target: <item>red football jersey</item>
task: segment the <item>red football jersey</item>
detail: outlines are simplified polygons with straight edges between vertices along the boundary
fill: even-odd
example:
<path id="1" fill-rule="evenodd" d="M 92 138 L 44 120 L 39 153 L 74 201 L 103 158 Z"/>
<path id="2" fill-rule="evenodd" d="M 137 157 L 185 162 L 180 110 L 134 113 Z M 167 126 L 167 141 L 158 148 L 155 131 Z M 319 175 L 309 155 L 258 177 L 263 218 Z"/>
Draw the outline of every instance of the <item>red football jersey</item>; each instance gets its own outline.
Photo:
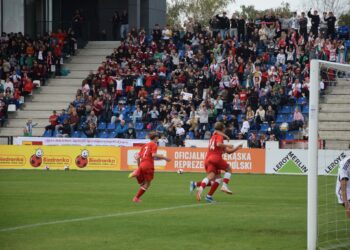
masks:
<path id="1" fill-rule="evenodd" d="M 153 164 L 154 164 L 154 159 L 152 155 L 157 152 L 157 144 L 154 142 L 152 141 L 148 143 L 144 145 L 143 145 L 139 153 L 138 154 L 140 158 L 140 161 L 141 163 L 146 162 Z"/>
<path id="2" fill-rule="evenodd" d="M 224 152 L 223 148 L 219 147 L 218 148 L 218 143 L 223 143 L 223 136 L 217 133 L 214 133 L 211 138 L 209 142 L 208 153 L 207 152 L 207 157 L 213 155 L 218 156 L 222 156 L 223 152 Z"/>

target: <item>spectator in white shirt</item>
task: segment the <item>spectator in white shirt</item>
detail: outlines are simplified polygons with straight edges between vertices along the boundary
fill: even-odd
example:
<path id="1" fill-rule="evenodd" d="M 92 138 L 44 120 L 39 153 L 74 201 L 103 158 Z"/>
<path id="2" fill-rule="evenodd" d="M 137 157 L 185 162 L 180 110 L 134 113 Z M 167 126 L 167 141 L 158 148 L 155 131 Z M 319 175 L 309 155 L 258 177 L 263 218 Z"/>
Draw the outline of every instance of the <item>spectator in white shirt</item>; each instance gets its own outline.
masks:
<path id="1" fill-rule="evenodd" d="M 255 118 L 258 124 L 259 124 L 265 121 L 265 110 L 264 110 L 262 105 L 260 105 L 258 109 L 256 111 Z"/>
<path id="2" fill-rule="evenodd" d="M 7 80 L 4 86 L 4 90 L 6 91 L 10 91 L 12 94 L 14 91 L 14 86 L 12 82 L 12 81 L 9 80 L 11 79 L 7 79 Z"/>
<path id="3" fill-rule="evenodd" d="M 151 121 L 154 122 L 158 121 L 159 113 L 158 109 L 157 111 L 157 106 L 153 106 L 153 109 L 149 111 L 149 114 L 151 118 Z"/>
<path id="4" fill-rule="evenodd" d="M 185 133 L 186 133 L 184 128 L 179 124 L 176 127 L 176 133 L 175 144 L 178 146 L 183 146 L 183 142 L 185 138 Z"/>
<path id="5" fill-rule="evenodd" d="M 277 56 L 276 61 L 276 66 L 283 65 L 285 64 L 286 60 L 286 56 L 283 49 L 281 49 Z"/>
<path id="6" fill-rule="evenodd" d="M 214 99 L 212 102 L 214 104 L 215 108 L 217 111 L 218 115 L 222 114 L 223 110 L 223 102 L 222 97 L 220 94 L 215 101 Z"/>
<path id="7" fill-rule="evenodd" d="M 158 146 L 161 147 L 165 147 L 168 142 L 169 142 L 165 135 L 163 134 L 162 134 L 160 139 L 158 141 Z"/>
<path id="8" fill-rule="evenodd" d="M 141 110 L 139 104 L 136 108 L 136 109 L 133 113 L 133 120 L 134 124 L 139 121 L 142 121 L 143 111 Z"/>
<path id="9" fill-rule="evenodd" d="M 240 133 L 241 132 L 246 138 L 246 135 L 248 132 L 250 128 L 250 125 L 247 119 L 245 117 L 242 125 Z"/>
<path id="10" fill-rule="evenodd" d="M 199 117 L 199 124 L 200 122 L 199 128 L 199 132 L 204 134 L 204 131 L 208 129 L 209 112 L 208 111 L 205 105 L 206 104 L 202 104 L 201 103 L 200 108 L 197 113 Z"/>
<path id="11" fill-rule="evenodd" d="M 322 79 L 320 82 L 320 91 L 321 95 L 324 95 L 325 93 L 325 84 Z"/>

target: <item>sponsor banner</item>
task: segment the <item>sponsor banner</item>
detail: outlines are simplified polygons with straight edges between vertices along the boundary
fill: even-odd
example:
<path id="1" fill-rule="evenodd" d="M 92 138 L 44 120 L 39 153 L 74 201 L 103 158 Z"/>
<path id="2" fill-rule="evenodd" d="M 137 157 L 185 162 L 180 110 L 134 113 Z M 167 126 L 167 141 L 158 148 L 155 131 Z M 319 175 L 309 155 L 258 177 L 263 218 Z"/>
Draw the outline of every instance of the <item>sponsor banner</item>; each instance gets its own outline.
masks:
<path id="1" fill-rule="evenodd" d="M 145 144 L 150 140 L 144 139 L 122 139 L 116 138 L 112 139 L 92 138 L 71 138 L 49 137 L 15 137 L 13 144 L 16 145 L 40 145 L 53 146 L 58 145 L 81 146 L 135 146 Z"/>
<path id="2" fill-rule="evenodd" d="M 204 165 L 207 149 L 205 148 L 159 148 L 157 152 L 170 158 L 172 162 L 159 161 L 155 161 L 155 168 L 160 171 L 177 171 L 178 169 L 182 169 L 186 172 L 205 172 Z M 242 149 L 232 155 L 224 154 L 223 157 L 232 167 L 234 173 L 265 173 L 265 149 Z M 135 158 L 135 154 L 139 152 L 139 148 L 129 147 L 121 148 L 121 156 L 122 160 L 121 167 L 122 170 L 131 170 L 136 168 L 137 164 Z"/>
<path id="3" fill-rule="evenodd" d="M 51 169 L 64 169 L 67 165 L 70 169 L 93 170 L 120 170 L 120 148 L 116 147 L 71 146 L 0 146 L 0 169 L 44 169 L 47 167 Z"/>
<path id="4" fill-rule="evenodd" d="M 307 150 L 294 150 L 280 149 L 278 150 L 266 150 L 266 173 L 289 174 L 306 174 L 308 170 L 307 165 Z"/>
<path id="5" fill-rule="evenodd" d="M 306 175 L 308 172 L 308 150 L 295 150 L 297 149 L 290 150 L 286 149 L 270 150 L 267 147 L 266 154 L 266 173 L 279 174 L 297 174 Z M 319 150 L 318 157 L 318 171 L 319 175 L 337 175 L 340 161 L 348 155 L 350 155 L 350 151 L 332 150 Z"/>
<path id="6" fill-rule="evenodd" d="M 200 148 L 205 148 L 207 149 L 209 144 L 209 140 L 185 140 L 185 147 Z M 225 139 L 225 144 L 232 144 L 230 145 L 236 146 L 240 144 L 243 144 L 243 147 L 246 148 L 248 147 L 247 140 L 232 140 L 229 142 L 228 143 Z"/>
<path id="7" fill-rule="evenodd" d="M 318 158 L 319 168 L 319 175 L 337 175 L 338 173 L 339 163 L 346 157 L 350 155 L 350 151 L 332 150 L 321 150 L 320 149 Z"/>

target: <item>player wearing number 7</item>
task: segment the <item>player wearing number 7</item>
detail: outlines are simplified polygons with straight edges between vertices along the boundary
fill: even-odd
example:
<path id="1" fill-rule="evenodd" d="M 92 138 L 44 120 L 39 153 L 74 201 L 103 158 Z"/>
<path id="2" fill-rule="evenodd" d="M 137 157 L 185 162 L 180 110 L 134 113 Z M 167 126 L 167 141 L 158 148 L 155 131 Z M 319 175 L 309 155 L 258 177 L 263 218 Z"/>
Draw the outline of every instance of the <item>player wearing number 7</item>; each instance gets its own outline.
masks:
<path id="1" fill-rule="evenodd" d="M 347 215 L 350 219 L 350 156 L 348 156 L 341 161 L 339 165 L 336 188 L 336 196 L 337 194 L 339 204 L 341 204 L 345 207 Z"/>
<path id="2" fill-rule="evenodd" d="M 211 188 L 206 198 L 207 202 L 213 202 L 212 196 L 221 182 L 221 170 L 225 171 L 223 185 L 221 189 L 224 193 L 232 194 L 227 185 L 230 179 L 232 170 L 230 166 L 222 157 L 222 153 L 233 153 L 243 146 L 241 145 L 234 148 L 230 145 L 226 145 L 223 140 L 225 127 L 220 121 L 214 124 L 215 130 L 209 142 L 209 146 L 207 155 L 204 163 L 205 169 L 207 173 L 207 177 L 203 179 L 200 186 L 197 191 L 197 200 L 200 201 L 202 192 L 207 185 L 213 181 Z"/>
<path id="3" fill-rule="evenodd" d="M 151 141 L 143 145 L 140 151 L 136 157 L 138 165 L 138 169 L 133 172 L 129 175 L 129 178 L 135 177 L 140 185 L 140 189 L 139 190 L 133 199 L 133 202 L 141 202 L 140 198 L 146 191 L 150 186 L 151 182 L 154 177 L 154 159 L 156 158 L 162 160 L 170 161 L 170 159 L 162 155 L 157 154 L 157 144 L 159 136 L 156 132 L 152 132 L 148 135 Z"/>

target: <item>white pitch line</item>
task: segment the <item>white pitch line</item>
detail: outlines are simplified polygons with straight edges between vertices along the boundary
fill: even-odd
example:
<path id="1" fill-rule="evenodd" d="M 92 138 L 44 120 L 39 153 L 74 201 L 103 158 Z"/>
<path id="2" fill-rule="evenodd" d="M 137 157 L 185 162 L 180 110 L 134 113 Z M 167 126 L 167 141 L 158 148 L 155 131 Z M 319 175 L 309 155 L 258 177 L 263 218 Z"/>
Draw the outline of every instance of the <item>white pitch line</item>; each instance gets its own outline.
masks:
<path id="1" fill-rule="evenodd" d="M 52 225 L 68 223 L 86 221 L 100 219 L 114 217 L 119 217 L 133 215 L 149 213 L 166 211 L 171 210 L 186 208 L 197 207 L 206 205 L 210 205 L 210 203 L 205 203 L 203 204 L 195 204 L 178 206 L 162 208 L 137 211 L 128 212 L 111 214 L 96 216 L 78 218 L 72 219 L 62 220 L 47 222 L 32 224 L 25 225 L 7 228 L 0 229 L 0 232 L 6 232 L 19 230 L 24 229 L 40 227 L 41 226 Z"/>

